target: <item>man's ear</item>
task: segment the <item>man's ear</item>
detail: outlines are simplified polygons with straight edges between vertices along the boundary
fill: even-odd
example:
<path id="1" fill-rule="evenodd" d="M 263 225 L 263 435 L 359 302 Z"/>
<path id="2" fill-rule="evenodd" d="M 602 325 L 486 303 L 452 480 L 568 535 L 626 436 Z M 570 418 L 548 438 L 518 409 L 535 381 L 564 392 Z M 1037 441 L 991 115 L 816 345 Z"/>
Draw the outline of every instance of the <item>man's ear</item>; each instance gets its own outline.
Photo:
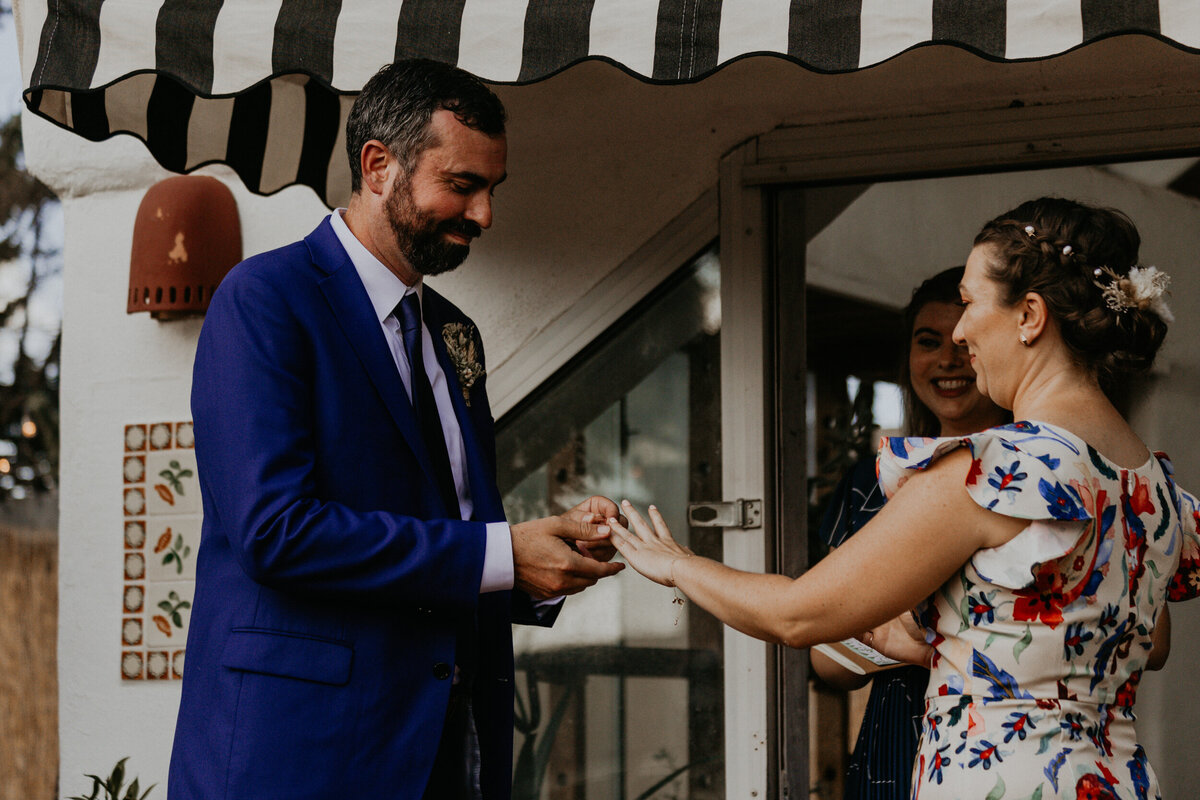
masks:
<path id="1" fill-rule="evenodd" d="M 372 139 L 365 143 L 360 153 L 360 165 L 363 189 L 377 195 L 383 195 L 394 181 L 394 171 L 397 165 L 397 161 L 388 148 L 380 141 Z"/>
<path id="2" fill-rule="evenodd" d="M 1049 320 L 1049 312 L 1044 298 L 1038 292 L 1027 292 L 1021 303 L 1021 311 L 1018 323 L 1019 335 L 1031 345 L 1041 336 Z"/>

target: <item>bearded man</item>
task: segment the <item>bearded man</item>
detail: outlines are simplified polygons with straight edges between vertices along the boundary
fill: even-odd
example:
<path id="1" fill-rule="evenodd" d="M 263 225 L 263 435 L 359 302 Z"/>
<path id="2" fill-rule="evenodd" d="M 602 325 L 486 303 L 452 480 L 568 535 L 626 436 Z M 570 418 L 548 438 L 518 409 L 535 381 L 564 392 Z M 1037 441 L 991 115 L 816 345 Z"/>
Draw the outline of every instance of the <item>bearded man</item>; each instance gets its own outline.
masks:
<path id="1" fill-rule="evenodd" d="M 213 297 L 199 340 L 191 399 L 204 514 L 182 697 L 169 777 L 171 800 L 202 798 L 396 798 L 400 800 L 499 800 L 511 794 L 513 665 L 510 623 L 550 624 L 560 606 L 552 599 L 573 593 L 616 571 L 603 522 L 618 510 L 608 499 L 592 497 L 567 515 L 508 525 L 496 486 L 493 422 L 486 394 L 483 346 L 471 320 L 422 280 L 461 265 L 473 240 L 492 224 L 492 191 L 506 176 L 505 112 L 498 98 L 474 77 L 454 67 L 416 59 L 386 66 L 367 83 L 350 112 L 346 134 L 354 194 L 302 241 L 249 259 L 230 272 Z"/>

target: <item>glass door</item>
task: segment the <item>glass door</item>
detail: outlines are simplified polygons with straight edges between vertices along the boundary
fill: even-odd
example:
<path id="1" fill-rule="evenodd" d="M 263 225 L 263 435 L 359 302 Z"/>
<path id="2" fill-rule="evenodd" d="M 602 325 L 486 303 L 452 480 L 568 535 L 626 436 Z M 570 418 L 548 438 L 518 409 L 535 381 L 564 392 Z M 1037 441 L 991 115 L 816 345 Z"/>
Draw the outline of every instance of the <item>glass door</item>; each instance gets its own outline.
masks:
<path id="1" fill-rule="evenodd" d="M 713 617 L 677 600 L 675 593 L 627 571 L 567 600 L 554 628 L 514 627 L 517 674 L 514 800 L 698 800 L 725 797 L 724 633 Z M 498 429 L 499 483 L 510 520 L 562 512 L 592 493 L 659 506 L 679 538 L 700 555 L 722 559 L 722 529 L 687 527 L 688 503 L 721 499 L 721 269 L 714 246 L 695 258 L 538 391 L 502 419 Z"/>

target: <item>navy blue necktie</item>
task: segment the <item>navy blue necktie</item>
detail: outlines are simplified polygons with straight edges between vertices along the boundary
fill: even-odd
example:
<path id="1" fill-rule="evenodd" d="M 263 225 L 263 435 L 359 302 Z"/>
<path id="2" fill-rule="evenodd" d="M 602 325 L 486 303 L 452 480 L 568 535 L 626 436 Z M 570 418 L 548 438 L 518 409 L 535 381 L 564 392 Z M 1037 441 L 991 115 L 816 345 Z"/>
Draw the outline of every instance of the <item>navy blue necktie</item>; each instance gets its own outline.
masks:
<path id="1" fill-rule="evenodd" d="M 400 322 L 404 346 L 410 367 L 410 383 L 412 391 L 412 400 L 422 438 L 434 469 L 435 482 L 446 508 L 448 516 L 456 519 L 460 517 L 460 509 L 440 418 L 429 380 L 423 363 L 422 340 L 422 317 L 419 297 L 415 291 L 405 295 L 394 312 Z"/>

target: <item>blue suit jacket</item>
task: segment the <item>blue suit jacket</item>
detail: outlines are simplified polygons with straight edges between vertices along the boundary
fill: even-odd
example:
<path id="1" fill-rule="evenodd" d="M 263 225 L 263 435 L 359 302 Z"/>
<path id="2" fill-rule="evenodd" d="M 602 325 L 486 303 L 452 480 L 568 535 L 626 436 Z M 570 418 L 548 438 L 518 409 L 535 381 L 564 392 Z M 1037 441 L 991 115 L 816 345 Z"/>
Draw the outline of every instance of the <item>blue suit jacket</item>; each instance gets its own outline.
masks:
<path id="1" fill-rule="evenodd" d="M 427 323 L 450 388 L 466 448 L 475 519 L 463 521 L 443 507 L 407 395 L 359 276 L 326 220 L 303 241 L 247 260 L 230 272 L 214 296 L 200 336 L 193 378 L 192 405 L 204 516 L 181 702 L 169 777 L 170 799 L 225 798 L 240 800 L 382 797 L 419 800 L 438 745 L 459 634 L 477 637 L 479 669 L 473 691 L 485 799 L 508 798 L 511 783 L 513 665 L 510 620 L 535 621 L 527 596 L 511 592 L 479 593 L 485 544 L 485 522 L 505 519 L 496 487 L 493 425 L 483 380 L 476 381 L 466 404 L 440 334 L 444 324 L 470 322 L 458 309 L 427 287 L 423 296 Z"/>

